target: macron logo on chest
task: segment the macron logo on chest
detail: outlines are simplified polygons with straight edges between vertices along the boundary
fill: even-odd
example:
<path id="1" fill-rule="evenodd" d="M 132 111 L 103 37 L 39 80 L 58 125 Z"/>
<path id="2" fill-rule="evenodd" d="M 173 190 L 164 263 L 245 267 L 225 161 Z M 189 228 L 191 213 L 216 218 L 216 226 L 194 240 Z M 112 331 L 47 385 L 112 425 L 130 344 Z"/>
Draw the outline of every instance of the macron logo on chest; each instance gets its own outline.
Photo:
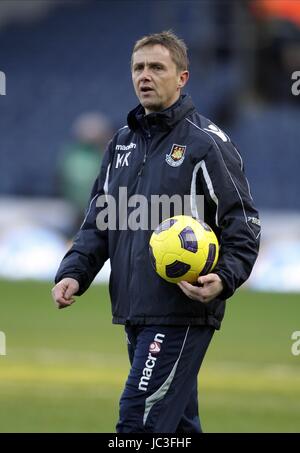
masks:
<path id="1" fill-rule="evenodd" d="M 119 153 L 117 154 L 117 158 L 115 168 L 123 167 L 125 166 L 129 166 L 128 159 L 131 153 L 131 151 L 129 151 L 129 152 L 121 154 Z"/>
<path id="2" fill-rule="evenodd" d="M 123 153 L 118 153 L 116 162 L 115 167 L 116 168 L 127 166 L 129 166 L 128 159 L 131 153 L 132 152 L 128 150 L 136 149 L 136 143 L 131 142 L 129 145 L 116 145 L 116 148 L 115 146 L 116 151 L 127 151 L 129 152 Z"/>

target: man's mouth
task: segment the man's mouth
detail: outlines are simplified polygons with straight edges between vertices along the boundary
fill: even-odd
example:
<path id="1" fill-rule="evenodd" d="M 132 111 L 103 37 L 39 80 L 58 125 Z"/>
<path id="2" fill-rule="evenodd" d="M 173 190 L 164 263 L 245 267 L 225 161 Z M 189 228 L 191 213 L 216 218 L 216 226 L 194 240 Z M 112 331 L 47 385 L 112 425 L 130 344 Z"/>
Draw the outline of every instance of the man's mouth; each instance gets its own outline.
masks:
<path id="1" fill-rule="evenodd" d="M 141 87 L 140 90 L 141 93 L 146 93 L 154 91 L 153 88 L 145 86 L 143 87 Z"/>

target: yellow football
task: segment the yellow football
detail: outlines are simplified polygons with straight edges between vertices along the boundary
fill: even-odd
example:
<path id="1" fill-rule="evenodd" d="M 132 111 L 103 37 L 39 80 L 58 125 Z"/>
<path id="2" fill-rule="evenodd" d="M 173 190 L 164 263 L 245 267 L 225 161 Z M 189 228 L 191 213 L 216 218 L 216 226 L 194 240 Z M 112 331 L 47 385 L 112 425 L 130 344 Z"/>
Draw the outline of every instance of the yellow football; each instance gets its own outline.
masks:
<path id="1" fill-rule="evenodd" d="M 195 283 L 200 275 L 205 275 L 212 271 L 217 262 L 219 254 L 219 245 L 218 240 L 214 232 L 205 222 L 186 215 L 179 215 L 165 220 L 155 229 L 151 236 L 149 245 L 150 259 L 158 275 L 169 282 L 176 283 L 183 280 L 187 281 L 191 283 Z"/>

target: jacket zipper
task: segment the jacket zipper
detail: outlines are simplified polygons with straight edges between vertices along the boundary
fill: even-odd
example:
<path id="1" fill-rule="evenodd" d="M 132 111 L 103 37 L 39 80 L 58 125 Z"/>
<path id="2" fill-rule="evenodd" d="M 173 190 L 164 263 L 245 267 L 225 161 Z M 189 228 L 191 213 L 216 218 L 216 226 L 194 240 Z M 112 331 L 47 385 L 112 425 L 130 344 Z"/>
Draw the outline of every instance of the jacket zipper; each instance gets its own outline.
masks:
<path id="1" fill-rule="evenodd" d="M 147 160 L 148 153 L 150 144 L 151 136 L 150 132 L 148 131 L 147 130 L 146 140 L 147 144 L 143 159 L 141 167 L 138 173 L 138 177 L 140 177 L 142 175 L 146 160 Z"/>
<path id="2" fill-rule="evenodd" d="M 139 171 L 138 172 L 138 178 L 140 178 L 143 172 L 144 167 L 147 159 L 149 148 L 150 146 L 151 134 L 148 130 L 147 132 L 146 139 L 146 147 L 143 159 L 142 164 Z M 134 268 L 134 265 L 132 255 L 132 250 L 133 250 L 132 246 L 132 242 L 131 241 L 131 246 L 129 264 L 130 269 Z M 126 319 L 126 324 L 130 324 L 130 312 L 131 306 L 129 306 L 129 314 Z M 129 284 L 129 288 L 132 284 L 132 279 L 134 272 L 132 272 Z M 134 290 L 132 293 L 134 294 Z M 132 240 L 133 242 L 133 237 Z"/>

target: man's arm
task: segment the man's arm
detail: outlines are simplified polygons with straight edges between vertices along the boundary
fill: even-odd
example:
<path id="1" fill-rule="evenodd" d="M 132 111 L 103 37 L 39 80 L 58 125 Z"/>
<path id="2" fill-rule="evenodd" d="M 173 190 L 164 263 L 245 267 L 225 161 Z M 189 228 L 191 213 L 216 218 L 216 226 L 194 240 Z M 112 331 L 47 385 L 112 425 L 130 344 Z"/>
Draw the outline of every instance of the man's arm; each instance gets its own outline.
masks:
<path id="1" fill-rule="evenodd" d="M 209 302 L 216 297 L 220 296 L 225 299 L 231 297 L 237 288 L 247 280 L 252 270 L 258 254 L 260 235 L 260 224 L 257 211 L 250 194 L 248 182 L 245 176 L 241 159 L 234 145 L 229 141 L 225 143 L 215 142 L 209 150 L 202 163 L 200 174 L 200 181 L 205 193 L 205 205 L 214 216 L 220 235 L 220 251 L 218 263 L 212 273 L 198 278 L 198 283 L 202 286 L 198 287 L 182 281 L 179 286 L 191 298 L 205 302 Z"/>
<path id="2" fill-rule="evenodd" d="M 105 194 L 105 186 L 108 180 L 110 156 L 110 144 L 104 155 L 100 173 L 94 184 L 85 218 L 80 229 L 74 238 L 73 245 L 64 257 L 57 272 L 55 279 L 56 286 L 53 288 L 52 293 L 55 303 L 60 304 L 59 308 L 64 308 L 72 303 L 74 295 L 82 295 L 87 289 L 108 258 L 108 251 L 107 230 L 102 231 L 97 228 L 96 222 L 96 218 L 101 209 L 96 206 L 98 197 Z"/>

